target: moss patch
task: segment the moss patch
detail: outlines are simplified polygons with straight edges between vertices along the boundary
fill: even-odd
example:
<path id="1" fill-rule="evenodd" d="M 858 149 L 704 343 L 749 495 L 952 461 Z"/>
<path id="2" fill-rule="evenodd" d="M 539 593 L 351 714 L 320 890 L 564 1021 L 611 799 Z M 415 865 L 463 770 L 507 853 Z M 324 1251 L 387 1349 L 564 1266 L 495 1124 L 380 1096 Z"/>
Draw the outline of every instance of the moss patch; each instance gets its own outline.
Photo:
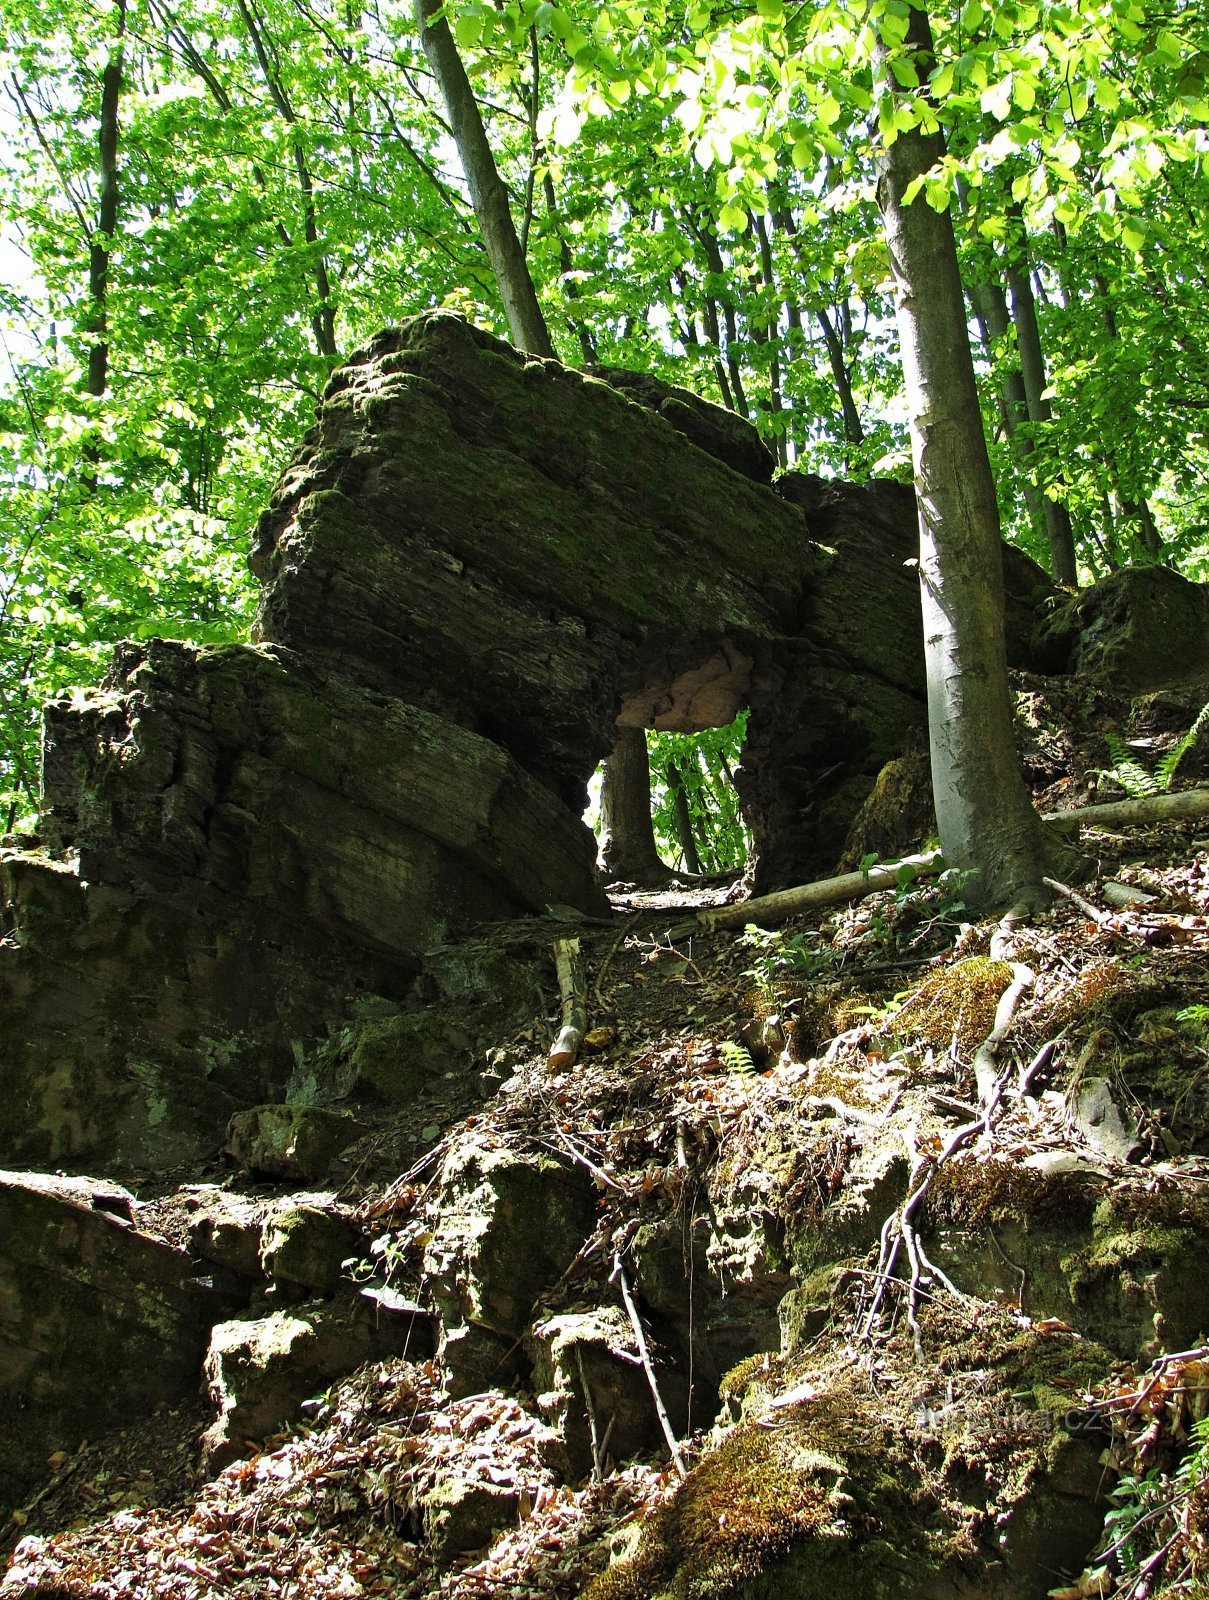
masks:
<path id="1" fill-rule="evenodd" d="M 893 1034 L 914 1042 L 922 1041 L 935 1049 L 948 1048 L 956 1040 L 957 1047 L 964 1052 L 974 1048 L 991 1032 L 999 999 L 1011 981 L 1012 969 L 1008 963 L 983 957 L 969 957 L 930 976 L 899 1010 L 890 1025 Z"/>

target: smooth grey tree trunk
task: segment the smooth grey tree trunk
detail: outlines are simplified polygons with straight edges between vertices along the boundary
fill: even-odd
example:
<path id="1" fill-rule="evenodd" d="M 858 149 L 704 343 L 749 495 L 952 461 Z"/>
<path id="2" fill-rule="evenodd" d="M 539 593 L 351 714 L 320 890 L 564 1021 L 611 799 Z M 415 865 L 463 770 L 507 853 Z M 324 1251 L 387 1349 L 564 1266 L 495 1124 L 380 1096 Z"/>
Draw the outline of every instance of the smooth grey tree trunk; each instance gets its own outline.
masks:
<path id="1" fill-rule="evenodd" d="M 1055 871 L 1055 847 L 1028 799 L 1016 747 L 1004 642 L 1001 534 L 994 485 L 982 427 L 951 217 L 933 210 L 923 198 L 908 206 L 903 199 L 910 184 L 942 158 L 941 136 L 911 131 L 878 151 L 878 198 L 894 279 L 921 533 L 920 564 L 933 788 L 942 848 L 948 865 L 974 874 L 963 893 L 974 904 L 997 904 L 1040 895 L 1042 876 Z M 909 36 L 922 82 L 934 63 L 927 15 L 912 9 Z M 887 50 L 879 48 L 879 65 L 889 77 Z"/>
<path id="2" fill-rule="evenodd" d="M 413 0 L 414 14 L 421 41 L 441 93 L 479 228 L 500 292 L 512 340 L 521 350 L 554 360 L 555 352 L 510 211 L 506 189 L 499 175 L 476 100 L 451 31 L 441 12 L 441 0 Z"/>

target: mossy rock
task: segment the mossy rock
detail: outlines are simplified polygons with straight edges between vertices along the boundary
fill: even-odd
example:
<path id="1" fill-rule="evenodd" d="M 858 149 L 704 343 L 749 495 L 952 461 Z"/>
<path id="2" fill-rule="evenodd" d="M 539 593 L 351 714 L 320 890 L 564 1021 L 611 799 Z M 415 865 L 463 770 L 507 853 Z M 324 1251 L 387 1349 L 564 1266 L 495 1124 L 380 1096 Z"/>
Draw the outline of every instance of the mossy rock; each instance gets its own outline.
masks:
<path id="1" fill-rule="evenodd" d="M 366 1132 L 363 1125 L 347 1114 L 307 1106 L 272 1104 L 236 1113 L 228 1127 L 227 1152 L 244 1169 L 267 1177 L 316 1181 L 323 1179 L 336 1155 Z"/>
<path id="2" fill-rule="evenodd" d="M 407 1105 L 434 1080 L 469 1063 L 471 1041 L 465 1031 L 434 1009 L 412 1014 L 402 1014 L 361 1024 L 349 1056 L 348 1092 L 354 1095 L 366 1095 L 392 1105 Z"/>
<path id="3" fill-rule="evenodd" d="M 597 1577 L 585 1590 L 583 1600 L 712 1600 L 723 1595 L 748 1600 L 842 1600 L 923 1592 L 926 1580 L 949 1561 L 946 1536 L 935 1529 L 934 1502 L 900 1429 L 863 1413 L 850 1381 L 842 1378 L 833 1390 L 813 1400 L 735 1427 L 698 1463 L 672 1497 L 647 1520 L 636 1552 Z"/>
<path id="4" fill-rule="evenodd" d="M 459 1556 L 487 1546 L 497 1533 L 515 1523 L 519 1504 L 519 1494 L 515 1489 L 481 1481 L 470 1481 L 454 1473 L 445 1473 L 423 1495 L 421 1502 L 426 1537 L 434 1559 L 440 1565 L 449 1565 Z"/>
<path id="5" fill-rule="evenodd" d="M 274 1210 L 266 1223 L 261 1243 L 261 1265 L 265 1275 L 284 1287 L 324 1294 L 332 1294 L 343 1278 L 343 1264 L 354 1252 L 360 1238 L 351 1223 L 326 1205 L 303 1202 L 287 1202 Z"/>
<path id="6" fill-rule="evenodd" d="M 894 860 L 918 848 L 936 829 L 928 755 L 917 750 L 891 760 L 880 771 L 872 789 L 853 822 L 836 870 L 842 872 L 857 870 L 863 859 L 872 854 L 883 860 Z"/>
<path id="7" fill-rule="evenodd" d="M 1204 1266 L 1209 1230 L 1209 1200 L 1176 1190 L 1153 1192 L 1134 1182 L 1120 1186 L 1104 1197 L 1094 1214 L 1092 1242 L 1063 1261 L 1073 1301 L 1085 1318 L 1095 1321 L 1101 1339 L 1126 1353 L 1148 1360 L 1162 1352 L 1195 1346 L 1209 1329 L 1209 1279 Z"/>

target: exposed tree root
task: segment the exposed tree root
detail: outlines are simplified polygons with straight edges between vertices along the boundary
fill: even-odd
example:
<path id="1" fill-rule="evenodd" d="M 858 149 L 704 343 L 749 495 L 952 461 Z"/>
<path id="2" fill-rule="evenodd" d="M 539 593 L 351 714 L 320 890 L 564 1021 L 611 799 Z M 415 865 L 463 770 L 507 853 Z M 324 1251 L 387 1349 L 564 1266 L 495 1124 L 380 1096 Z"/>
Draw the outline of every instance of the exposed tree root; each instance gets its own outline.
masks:
<path id="1" fill-rule="evenodd" d="M 903 1305 L 918 1359 L 924 1356 L 918 1312 L 925 1272 L 949 1294 L 962 1303 L 969 1300 L 929 1258 L 917 1231 L 917 1214 L 941 1167 L 962 1148 L 992 1131 L 1012 1071 L 998 1065 L 999 1050 L 1011 1027 L 1020 999 L 1036 980 L 1032 970 L 1020 963 L 1012 962 L 1013 978 L 999 1000 L 992 1029 L 975 1052 L 974 1069 L 979 1092 L 979 1116 L 951 1131 L 938 1152 L 915 1155 L 904 1200 L 886 1219 L 881 1229 L 878 1258 L 870 1281 L 868 1306 L 858 1314 L 857 1344 L 871 1344 L 883 1325 L 883 1306 L 892 1283 L 903 1291 Z M 1057 1041 L 1048 1041 L 1019 1076 L 1015 1093 L 1024 1094 L 1032 1078 L 1048 1063 Z M 1015 907 L 1000 924 L 992 944 L 992 955 L 1000 955 L 1015 923 Z M 901 1252 L 906 1257 L 907 1275 L 904 1280 L 893 1275 Z"/>

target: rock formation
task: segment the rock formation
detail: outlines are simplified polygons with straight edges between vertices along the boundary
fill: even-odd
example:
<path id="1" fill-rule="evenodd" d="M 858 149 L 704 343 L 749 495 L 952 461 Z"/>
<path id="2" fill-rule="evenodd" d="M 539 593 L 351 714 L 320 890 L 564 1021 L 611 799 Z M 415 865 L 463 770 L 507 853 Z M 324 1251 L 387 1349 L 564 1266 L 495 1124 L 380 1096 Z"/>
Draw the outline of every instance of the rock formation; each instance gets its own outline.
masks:
<path id="1" fill-rule="evenodd" d="M 893 850 L 919 829 L 924 673 L 909 490 L 782 478 L 746 424 L 652 378 L 531 360 L 454 317 L 438 313 L 382 335 L 333 377 L 315 427 L 261 522 L 252 561 L 265 589 L 253 645 L 205 650 L 161 640 L 120 647 L 102 687 L 47 708 L 44 834 L 0 848 L 0 1162 L 143 1174 L 227 1152 L 246 1174 L 309 1187 L 271 1200 L 192 1182 L 159 1203 L 97 1180 L 0 1172 L 0 1505 L 77 1459 L 85 1436 L 207 1384 L 215 1417 L 201 1444 L 206 1471 L 261 1447 L 316 1392 L 363 1362 L 381 1362 L 373 1405 L 312 1403 L 320 1438 L 374 1412 L 420 1451 L 438 1396 L 455 1421 L 422 1465 L 359 1474 L 357 1495 L 445 1567 L 535 1511 L 527 1481 L 543 1496 L 723 1413 L 740 1424 L 648 1523 L 630 1562 L 599 1578 L 593 1600 L 698 1587 L 702 1570 L 744 1596 L 903 1586 L 1032 1600 L 1084 1557 L 1103 1519 L 1100 1439 L 1083 1437 L 1069 1401 L 1121 1361 L 1196 1342 L 1209 1317 L 1203 1202 L 1125 1171 L 1142 1129 L 1105 1148 L 1113 1075 L 1083 1071 L 1112 1034 L 1098 1004 L 1128 972 L 1084 950 L 1090 1029 L 1071 1117 L 1097 1159 L 1025 1147 L 1040 1101 L 997 1155 L 944 1169 L 928 1201 L 937 1282 L 983 1307 L 970 1325 L 929 1291 L 930 1379 L 902 1367 L 896 1421 L 873 1406 L 815 1338 L 850 1321 L 909 1175 L 904 1153 L 969 1106 L 946 1093 L 992 1021 L 1011 968 L 975 957 L 939 967 L 915 998 L 961 1000 L 933 1038 L 907 1005 L 895 1016 L 834 984 L 765 975 L 758 1039 L 774 1070 L 751 1075 L 733 952 L 694 953 L 691 1001 L 670 1000 L 667 1048 L 601 1027 L 600 1058 L 551 1074 L 534 1016 L 550 1012 L 549 930 L 579 919 L 594 965 L 594 1001 L 643 1011 L 658 969 L 611 928 L 581 812 L 586 781 L 622 726 L 698 730 L 751 708 L 739 785 L 756 844 L 759 888 L 823 874 L 835 864 L 863 807 Z M 1024 759 L 1037 788 L 1090 769 L 1055 738 L 1045 705 L 1086 690 L 1035 675 L 1080 671 L 1113 688 L 1153 688 L 1180 623 L 1176 676 L 1205 669 L 1204 592 L 1166 573 L 1122 574 L 1084 595 L 1062 598 L 1025 556 L 1005 551 L 1010 660 L 1026 672 Z M 333 1157 L 394 1108 L 413 1104 L 426 1185 L 383 1145 L 361 1206 L 321 1189 Z M 1145 1001 L 1154 1039 L 1204 1058 L 1199 968 Z M 462 1446 L 491 1417 L 531 1476 L 512 1482 Z M 1204 697 L 1149 696 L 1146 727 L 1185 727 Z M 1079 1020 L 1050 987 L 1034 1025 L 1051 1050 Z M 989 1013 L 965 1041 L 970 973 L 999 968 Z M 3 1592 L 45 1594 L 34 1537 Z M 422 1102 L 438 1078 L 460 1078 L 460 1105 L 433 1121 Z M 1151 1155 L 1183 1149 L 1156 1111 Z M 878 1372 L 908 1353 L 903 1339 L 878 1350 Z"/>
<path id="2" fill-rule="evenodd" d="M 922 651 L 910 551 L 914 535 L 909 493 L 894 484 L 858 490 L 792 477 L 775 493 L 768 457 L 748 426 L 685 393 L 633 374 L 587 375 L 529 359 L 452 315 L 436 314 L 382 335 L 332 377 L 317 423 L 261 521 L 251 563 L 265 586 L 253 646 L 204 649 L 163 641 L 120 647 L 102 687 L 46 711 L 44 832 L 39 847 L 4 851 L 0 872 L 6 938 L 0 957 L 0 1008 L 6 1040 L 0 1158 L 22 1165 L 158 1167 L 215 1149 L 233 1112 L 282 1097 L 302 1058 L 376 997 L 401 1002 L 424 950 L 481 922 L 560 905 L 605 912 L 583 811 L 585 783 L 621 725 L 692 729 L 723 723 L 750 703 L 752 729 L 740 784 L 757 842 L 760 886 L 828 871 L 875 776 L 922 720 Z"/>

